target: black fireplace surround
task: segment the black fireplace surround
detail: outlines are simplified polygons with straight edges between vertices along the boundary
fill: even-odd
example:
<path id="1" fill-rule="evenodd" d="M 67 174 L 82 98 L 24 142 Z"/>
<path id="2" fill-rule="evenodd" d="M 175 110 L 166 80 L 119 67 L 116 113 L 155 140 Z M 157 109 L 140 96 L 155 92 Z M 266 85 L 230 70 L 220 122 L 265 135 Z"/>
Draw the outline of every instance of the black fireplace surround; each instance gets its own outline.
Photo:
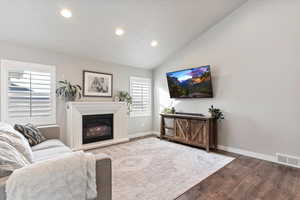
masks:
<path id="1" fill-rule="evenodd" d="M 101 114 L 99 115 L 84 115 L 82 116 L 83 134 L 82 133 L 83 144 L 86 144 L 105 140 L 112 139 L 113 139 L 113 114 Z"/>

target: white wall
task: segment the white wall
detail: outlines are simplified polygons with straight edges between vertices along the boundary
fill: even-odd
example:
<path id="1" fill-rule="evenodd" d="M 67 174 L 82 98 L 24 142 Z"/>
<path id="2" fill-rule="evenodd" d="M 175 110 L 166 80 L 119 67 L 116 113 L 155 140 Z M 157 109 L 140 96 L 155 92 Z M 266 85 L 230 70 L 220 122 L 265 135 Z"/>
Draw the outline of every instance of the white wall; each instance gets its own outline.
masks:
<path id="1" fill-rule="evenodd" d="M 54 65 L 56 66 L 57 81 L 60 80 L 68 80 L 75 84 L 82 85 L 82 71 L 87 70 L 111 73 L 113 74 L 113 81 L 114 93 L 120 90 L 129 91 L 129 76 L 138 76 L 152 78 L 152 70 L 142 69 L 97 61 L 89 59 L 75 57 L 47 51 L 46 50 L 24 47 L 4 42 L 0 42 L 0 59 L 10 59 L 20 61 Z M 137 117 L 129 119 L 129 134 L 133 134 L 143 132 L 148 132 L 152 130 L 152 117 Z M 61 127 L 63 133 L 65 126 L 65 103 L 59 99 L 57 102 L 57 122 Z M 83 100 L 88 101 L 112 101 L 112 98 L 94 98 L 90 97 Z"/>
<path id="2" fill-rule="evenodd" d="M 300 27 L 299 23 L 300 15 L 300 0 L 251 0 L 247 3 L 206 32 L 154 71 L 155 83 L 154 89 L 155 95 L 155 111 L 154 126 L 155 130 L 159 131 L 159 113 L 163 107 L 168 106 L 170 102 L 165 74 L 166 72 L 188 67 L 210 64 L 212 68 L 214 91 L 215 97 L 210 99 L 176 100 L 175 104 L 178 111 L 206 113 L 209 106 L 213 104 L 225 111 L 226 120 L 221 123 L 219 129 L 219 144 L 274 156 L 278 152 L 300 156 L 300 94 L 299 90 L 300 84 Z"/>

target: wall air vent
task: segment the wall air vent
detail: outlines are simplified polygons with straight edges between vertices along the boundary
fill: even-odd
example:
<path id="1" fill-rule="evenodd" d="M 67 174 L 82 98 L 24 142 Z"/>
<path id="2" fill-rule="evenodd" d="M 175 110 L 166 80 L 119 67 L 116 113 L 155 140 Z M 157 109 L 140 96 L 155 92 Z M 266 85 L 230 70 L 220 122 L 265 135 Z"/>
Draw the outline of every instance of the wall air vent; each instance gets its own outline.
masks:
<path id="1" fill-rule="evenodd" d="M 283 154 L 279 153 L 276 153 L 277 162 L 282 164 L 294 167 L 300 168 L 300 157 L 297 157 Z"/>

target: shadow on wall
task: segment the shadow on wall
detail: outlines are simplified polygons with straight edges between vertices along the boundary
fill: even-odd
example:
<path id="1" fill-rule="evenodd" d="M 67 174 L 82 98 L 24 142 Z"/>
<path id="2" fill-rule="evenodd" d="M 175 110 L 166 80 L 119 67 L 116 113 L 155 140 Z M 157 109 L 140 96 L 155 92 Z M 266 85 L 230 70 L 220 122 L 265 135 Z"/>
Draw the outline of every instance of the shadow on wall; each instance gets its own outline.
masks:
<path id="1" fill-rule="evenodd" d="M 159 113 L 161 113 L 165 108 L 176 107 L 176 105 L 180 102 L 175 99 L 171 99 L 169 95 L 169 91 L 162 89 L 164 88 L 159 88 L 159 92 L 158 99 L 160 107 L 159 108 Z"/>

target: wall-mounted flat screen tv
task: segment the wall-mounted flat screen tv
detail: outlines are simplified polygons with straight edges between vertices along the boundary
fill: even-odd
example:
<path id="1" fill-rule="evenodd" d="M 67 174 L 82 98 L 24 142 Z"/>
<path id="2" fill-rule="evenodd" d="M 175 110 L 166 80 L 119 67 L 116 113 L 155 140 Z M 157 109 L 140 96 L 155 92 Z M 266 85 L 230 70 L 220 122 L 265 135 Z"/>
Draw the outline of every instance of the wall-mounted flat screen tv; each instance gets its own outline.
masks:
<path id="1" fill-rule="evenodd" d="M 211 77 L 210 67 L 208 64 L 207 66 L 203 66 L 195 68 L 187 69 L 179 71 L 171 72 L 167 73 L 167 80 L 171 99 L 172 98 L 211 98 L 213 97 L 213 93 Z"/>

